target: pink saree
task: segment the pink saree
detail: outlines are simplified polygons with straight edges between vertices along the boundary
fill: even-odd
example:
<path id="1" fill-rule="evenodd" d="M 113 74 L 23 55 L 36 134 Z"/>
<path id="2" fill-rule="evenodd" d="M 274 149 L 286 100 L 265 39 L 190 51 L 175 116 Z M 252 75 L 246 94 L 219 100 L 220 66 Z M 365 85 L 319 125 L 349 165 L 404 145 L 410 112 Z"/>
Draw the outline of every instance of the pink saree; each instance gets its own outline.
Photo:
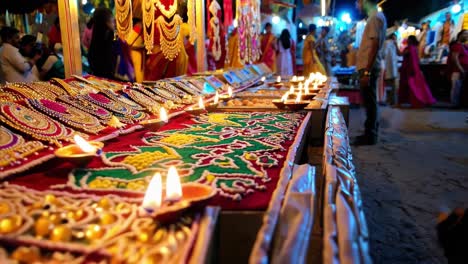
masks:
<path id="1" fill-rule="evenodd" d="M 400 104 L 409 103 L 414 108 L 419 108 L 434 104 L 436 101 L 432 95 L 431 92 L 421 71 L 419 66 L 418 47 L 411 45 L 406 48 L 406 53 L 404 57 L 402 65 L 400 69 L 400 82 L 398 94 L 398 100 Z"/>

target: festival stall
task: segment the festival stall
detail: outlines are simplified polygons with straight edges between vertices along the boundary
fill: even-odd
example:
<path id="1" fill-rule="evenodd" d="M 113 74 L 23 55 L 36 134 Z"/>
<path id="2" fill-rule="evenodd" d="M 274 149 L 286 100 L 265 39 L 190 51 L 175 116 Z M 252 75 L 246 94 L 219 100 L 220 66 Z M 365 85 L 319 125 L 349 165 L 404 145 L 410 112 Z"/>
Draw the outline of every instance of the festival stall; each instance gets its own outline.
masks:
<path id="1" fill-rule="evenodd" d="M 115 1 L 117 32 L 122 41 L 137 37 L 142 47 L 133 50 L 132 61 L 141 67 L 136 82 L 117 82 L 90 75 L 81 76 L 72 55 L 75 48 L 73 41 L 68 39 L 69 53 L 66 57 L 67 79 L 53 79 L 49 82 L 21 83 L 8 83 L 0 87 L 0 262 L 13 259 L 19 262 L 70 263 L 96 262 L 111 263 L 195 263 L 216 262 L 229 263 L 291 260 L 304 261 L 312 255 L 318 258 L 320 253 L 310 249 L 312 230 L 323 223 L 321 210 L 322 177 L 311 164 L 306 147 L 322 145 L 327 123 L 327 112 L 337 81 L 317 73 L 285 79 L 276 75 L 264 64 L 253 64 L 259 59 L 260 15 L 260 1 L 236 0 L 234 13 L 232 1 L 185 1 L 186 13 L 177 0 L 135 1 Z M 197 66 L 192 76 L 186 75 L 188 50 L 186 44 L 196 49 Z M 234 41 L 224 39 L 223 27 L 232 23 L 234 14 L 238 24 Z M 212 71 L 207 71 L 203 61 L 212 56 L 216 65 Z M 66 18 L 74 19 L 70 11 L 77 6 L 67 7 L 58 3 Z M 205 50 L 205 21 L 207 21 L 208 44 Z M 67 38 L 74 37 L 66 24 Z M 141 18 L 141 24 L 133 24 L 134 18 Z"/>

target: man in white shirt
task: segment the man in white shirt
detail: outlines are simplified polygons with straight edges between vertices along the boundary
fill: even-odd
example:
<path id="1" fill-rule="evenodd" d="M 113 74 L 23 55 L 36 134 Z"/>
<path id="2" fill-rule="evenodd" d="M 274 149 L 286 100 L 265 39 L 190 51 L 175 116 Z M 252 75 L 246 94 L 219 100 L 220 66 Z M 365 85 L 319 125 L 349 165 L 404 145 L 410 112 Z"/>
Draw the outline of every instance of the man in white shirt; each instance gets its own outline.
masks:
<path id="1" fill-rule="evenodd" d="M 378 12 L 377 7 L 378 0 L 357 0 L 356 4 L 359 10 L 365 12 L 368 17 L 360 45 L 357 55 L 357 69 L 360 75 L 360 85 L 363 102 L 366 111 L 365 134 L 356 138 L 355 145 L 375 145 L 378 140 L 378 128 L 379 124 L 378 117 L 377 89 L 379 76 L 381 71 L 381 64 L 383 60 L 383 49 L 387 25 L 385 16 L 382 12 Z"/>
<path id="2" fill-rule="evenodd" d="M 18 30 L 14 28 L 8 27 L 3 27 L 1 30 L 1 36 L 3 44 L 0 50 L 0 67 L 1 79 L 7 82 L 29 82 L 38 81 L 37 77 L 33 74 L 33 68 L 36 62 L 40 57 L 40 55 L 37 55 L 30 59 L 23 57 L 20 53 L 18 48 L 20 39 Z"/>

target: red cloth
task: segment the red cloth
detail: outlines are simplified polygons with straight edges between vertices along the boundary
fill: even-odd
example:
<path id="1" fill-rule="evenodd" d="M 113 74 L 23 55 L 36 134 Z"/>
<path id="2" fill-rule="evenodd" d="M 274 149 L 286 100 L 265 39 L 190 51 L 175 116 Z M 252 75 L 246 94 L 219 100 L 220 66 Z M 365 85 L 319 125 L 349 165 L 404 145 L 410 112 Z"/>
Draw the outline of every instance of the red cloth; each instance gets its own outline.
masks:
<path id="1" fill-rule="evenodd" d="M 232 25 L 233 21 L 233 11 L 232 7 L 233 5 L 232 0 L 223 0 L 223 4 L 224 22 L 224 26 L 227 28 Z"/>
<path id="2" fill-rule="evenodd" d="M 49 48 L 52 49 L 53 49 L 56 43 L 62 43 L 61 34 L 60 29 L 59 29 L 54 25 L 53 25 L 48 33 L 49 44 Z"/>
<path id="3" fill-rule="evenodd" d="M 448 58 L 449 62 L 449 70 L 451 73 L 455 72 L 459 72 L 458 66 L 457 68 L 455 64 L 455 63 L 452 59 L 452 55 L 453 53 L 457 53 L 459 54 L 458 58 L 461 65 L 465 71 L 468 71 L 468 49 L 466 45 L 457 42 L 450 46 L 450 53 Z"/>
<path id="4" fill-rule="evenodd" d="M 418 47 L 411 45 L 406 48 L 404 57 L 402 65 L 400 71 L 400 82 L 398 94 L 398 103 L 410 103 L 412 107 L 418 108 L 434 104 L 436 101 L 432 95 L 431 92 L 421 71 L 419 66 Z"/>
<path id="5" fill-rule="evenodd" d="M 285 167 L 286 158 L 293 143 L 293 140 L 287 140 L 281 145 L 286 149 L 275 152 L 283 157 L 277 161 L 279 165 L 271 168 L 264 168 L 272 180 L 263 183 L 261 178 L 253 179 L 266 186 L 266 190 L 258 190 L 251 194 L 247 194 L 241 201 L 237 201 L 218 195 L 211 200 L 210 204 L 220 206 L 225 210 L 264 210 L 267 208 L 273 192 L 276 187 L 282 167 Z M 34 168 L 26 173 L 15 176 L 8 179 L 9 183 L 20 185 L 25 187 L 42 191 L 51 190 L 51 186 L 67 184 L 68 179 L 68 175 L 77 165 L 62 160 L 54 159 L 45 164 Z M 142 139 L 147 133 L 152 131 L 148 129 L 143 129 L 129 134 L 120 136 L 105 143 L 104 152 L 129 151 L 134 151 L 133 146 L 138 146 L 142 144 Z M 188 125 L 194 123 L 188 114 L 183 114 L 174 118 L 166 125 L 160 129 L 160 131 L 184 128 Z M 121 196 L 136 197 L 142 197 L 144 193 L 134 193 L 114 191 L 97 191 L 81 189 L 75 190 L 68 187 L 63 190 L 73 193 L 83 193 L 103 195 L 106 194 L 116 194 Z M 87 168 L 104 168 L 108 166 L 103 163 L 100 157 L 95 157 L 89 163 L 84 165 Z M 258 169 L 260 168 L 256 165 L 252 165 Z M 296 129 L 296 135 L 299 128 Z"/>

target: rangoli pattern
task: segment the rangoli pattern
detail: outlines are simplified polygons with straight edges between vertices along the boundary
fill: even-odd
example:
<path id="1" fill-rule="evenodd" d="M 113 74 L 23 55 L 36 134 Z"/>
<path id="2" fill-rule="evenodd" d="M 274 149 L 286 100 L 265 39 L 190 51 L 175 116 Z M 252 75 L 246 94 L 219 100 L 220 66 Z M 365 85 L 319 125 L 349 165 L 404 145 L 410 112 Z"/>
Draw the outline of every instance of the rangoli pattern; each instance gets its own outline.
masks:
<path id="1" fill-rule="evenodd" d="M 82 189 L 99 191 L 144 192 L 151 177 L 155 172 L 161 172 L 163 177 L 170 165 L 175 165 L 183 182 L 196 182 L 215 185 L 219 195 L 228 199 L 238 201 L 252 193 L 266 190 L 266 183 L 277 179 L 278 175 L 298 128 L 306 114 L 298 113 L 210 113 L 195 117 L 186 116 L 180 118 L 186 122 L 176 122 L 156 132 L 148 132 L 144 133 L 139 143 L 121 147 L 121 149 L 104 150 L 101 156 L 101 165 L 72 171 L 69 176 L 67 186 L 77 190 Z M 59 189 L 65 186 L 54 186 Z"/>

